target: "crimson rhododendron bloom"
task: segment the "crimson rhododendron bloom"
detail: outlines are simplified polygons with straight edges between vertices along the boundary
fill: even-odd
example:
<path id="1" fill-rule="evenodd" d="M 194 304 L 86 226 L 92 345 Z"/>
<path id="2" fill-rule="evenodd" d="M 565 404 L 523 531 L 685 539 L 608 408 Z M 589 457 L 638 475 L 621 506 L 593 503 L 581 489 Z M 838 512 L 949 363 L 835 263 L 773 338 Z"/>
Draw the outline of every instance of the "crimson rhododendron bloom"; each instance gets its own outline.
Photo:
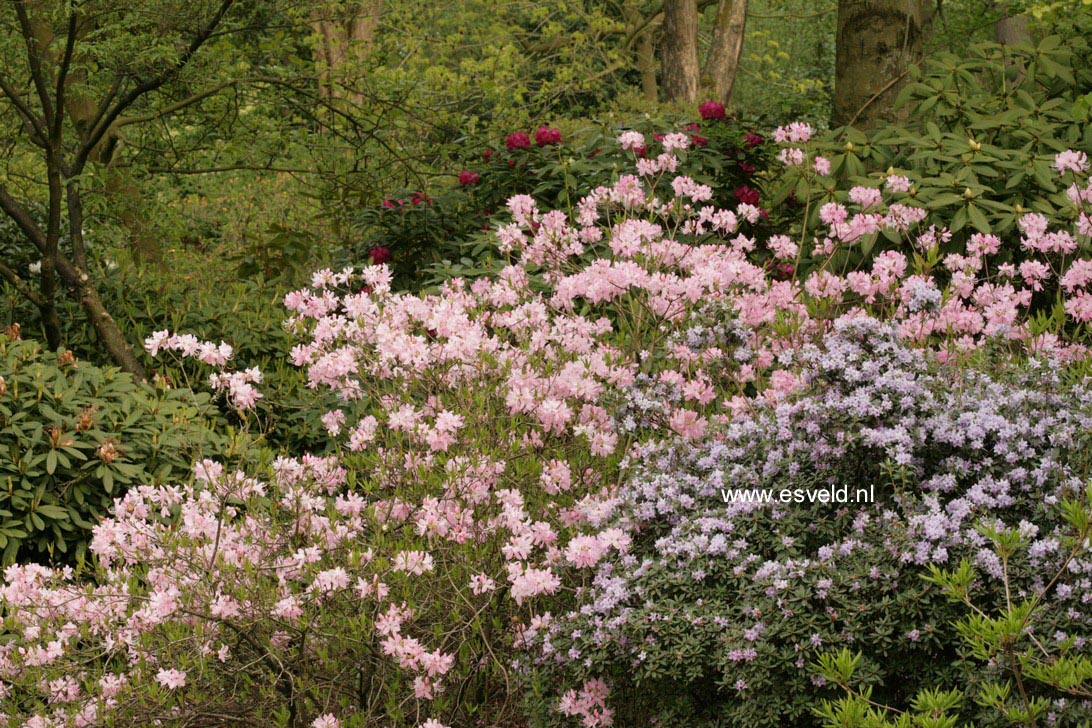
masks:
<path id="1" fill-rule="evenodd" d="M 530 147 L 531 143 L 530 138 L 525 132 L 514 132 L 507 137 L 506 141 L 506 145 L 508 149 L 513 151 Z"/>
<path id="2" fill-rule="evenodd" d="M 702 103 L 699 107 L 699 112 L 702 118 L 706 120 L 721 120 L 726 118 L 725 108 L 723 104 L 712 100 Z"/>
<path id="3" fill-rule="evenodd" d="M 758 191 L 747 186 L 742 186 L 735 189 L 734 194 L 737 200 L 741 203 L 753 205 L 757 205 L 759 202 L 760 196 Z"/>
<path id="4" fill-rule="evenodd" d="M 561 143 L 562 137 L 558 128 L 551 128 L 543 125 L 535 132 L 535 142 L 538 147 Z"/>
<path id="5" fill-rule="evenodd" d="M 751 148 L 761 145 L 764 141 L 763 137 L 753 132 L 748 132 L 744 137 L 745 143 Z"/>
<path id="6" fill-rule="evenodd" d="M 471 186 L 477 184 L 480 180 L 480 175 L 474 172 L 468 170 L 464 170 L 458 174 L 458 181 L 461 186 Z"/>
<path id="7" fill-rule="evenodd" d="M 392 254 L 389 248 L 382 246 L 376 246 L 369 250 L 368 254 L 373 264 L 378 265 L 384 264 L 390 262 L 392 259 Z"/>

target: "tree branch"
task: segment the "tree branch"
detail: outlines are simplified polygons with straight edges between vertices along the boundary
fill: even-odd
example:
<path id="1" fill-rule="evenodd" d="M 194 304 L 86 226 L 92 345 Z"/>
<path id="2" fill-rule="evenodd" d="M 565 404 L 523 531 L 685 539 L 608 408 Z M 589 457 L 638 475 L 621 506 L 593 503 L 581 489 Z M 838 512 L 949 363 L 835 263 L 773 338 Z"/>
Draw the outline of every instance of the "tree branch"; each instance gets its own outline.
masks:
<path id="1" fill-rule="evenodd" d="M 47 252 L 46 235 L 22 205 L 12 197 L 5 187 L 0 186 L 0 208 L 13 220 L 23 233 L 40 251 L 43 255 Z"/>
<path id="2" fill-rule="evenodd" d="M 113 124 L 114 128 L 151 121 L 167 116 L 214 95 L 226 88 L 233 86 L 254 83 L 274 83 L 280 80 L 273 77 L 258 77 L 254 78 L 240 78 L 228 80 L 160 109 L 150 113 L 136 116 L 120 117 Z"/>
<path id="3" fill-rule="evenodd" d="M 124 95 L 111 106 L 105 102 L 98 117 L 91 126 L 91 130 L 79 148 L 73 166 L 73 174 L 80 174 L 92 152 L 123 112 L 142 96 L 158 89 L 174 77 L 186 66 L 201 47 L 208 39 L 223 19 L 236 0 L 222 0 L 218 10 L 206 25 L 200 30 L 170 69 L 166 72 L 156 77 L 140 83 Z"/>
<path id="4" fill-rule="evenodd" d="M 46 77 L 43 68 L 40 55 L 43 49 L 39 48 L 39 39 L 27 12 L 26 4 L 28 0 L 11 0 L 16 12 L 27 51 L 32 80 L 37 91 L 44 115 L 46 126 L 50 128 L 53 124 L 53 108 Z"/>
<path id="5" fill-rule="evenodd" d="M 46 131 L 42 120 L 36 116 L 27 104 L 21 99 L 19 94 L 0 76 L 0 92 L 9 99 L 16 110 L 30 128 L 30 139 L 36 145 L 44 148 L 46 144 Z"/>
<path id="6" fill-rule="evenodd" d="M 29 300 L 35 305 L 40 307 L 44 305 L 45 301 L 38 292 L 31 288 L 29 283 L 16 274 L 14 270 L 1 261 L 0 264 L 0 277 L 6 280 L 22 295 Z"/>
<path id="7" fill-rule="evenodd" d="M 55 97 L 56 101 L 56 111 L 51 132 L 54 139 L 60 141 L 62 134 L 62 128 L 64 116 L 66 87 L 68 73 L 73 59 L 78 27 L 76 10 L 73 6 L 69 16 L 67 33 L 64 53 L 62 57 L 56 83 Z"/>

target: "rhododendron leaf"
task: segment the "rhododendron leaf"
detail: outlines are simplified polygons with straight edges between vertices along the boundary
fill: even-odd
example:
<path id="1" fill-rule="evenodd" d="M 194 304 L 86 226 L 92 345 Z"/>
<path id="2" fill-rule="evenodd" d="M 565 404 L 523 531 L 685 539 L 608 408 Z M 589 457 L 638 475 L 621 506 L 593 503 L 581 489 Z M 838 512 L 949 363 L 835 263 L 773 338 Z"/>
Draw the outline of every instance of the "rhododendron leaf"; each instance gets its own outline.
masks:
<path id="1" fill-rule="evenodd" d="M 971 202 L 965 208 L 970 221 L 979 232 L 985 233 L 989 233 L 991 230 L 989 222 L 983 212 L 975 203 Z"/>
<path id="2" fill-rule="evenodd" d="M 966 225 L 968 217 L 967 208 L 965 205 L 964 207 L 960 208 L 953 217 L 949 227 L 952 232 L 959 232 Z"/>
<path id="3" fill-rule="evenodd" d="M 67 510 L 58 506 L 52 505 L 39 505 L 36 512 L 41 515 L 54 520 L 69 520 L 69 514 Z"/>

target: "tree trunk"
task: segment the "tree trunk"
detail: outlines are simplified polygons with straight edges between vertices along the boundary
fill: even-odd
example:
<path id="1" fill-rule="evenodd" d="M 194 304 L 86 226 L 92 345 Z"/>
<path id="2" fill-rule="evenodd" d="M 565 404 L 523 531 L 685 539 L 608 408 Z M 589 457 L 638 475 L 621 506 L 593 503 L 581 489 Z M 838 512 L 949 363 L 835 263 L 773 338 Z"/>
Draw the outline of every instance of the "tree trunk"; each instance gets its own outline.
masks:
<path id="1" fill-rule="evenodd" d="M 62 280 L 76 292 L 76 297 L 96 332 L 100 342 L 118 366 L 139 381 L 147 381 L 147 371 L 136 357 L 113 317 L 107 311 L 95 287 L 85 273 L 80 272 L 63 257 L 57 261 Z"/>
<path id="2" fill-rule="evenodd" d="M 703 86 L 711 89 L 716 99 L 726 104 L 730 101 L 731 95 L 739 65 L 744 39 L 748 0 L 720 0 L 716 17 L 711 45 L 703 75 Z"/>
<path id="3" fill-rule="evenodd" d="M 1031 36 L 1027 14 L 1010 15 L 1010 2 L 1006 1 L 1002 2 L 995 2 L 994 7 L 1005 15 L 994 24 L 994 38 L 997 43 L 1010 46 L 1031 42 Z"/>
<path id="4" fill-rule="evenodd" d="M 641 79 L 642 95 L 645 100 L 654 103 L 658 98 L 658 90 L 657 69 L 655 61 L 655 45 L 652 32 L 647 30 L 639 36 L 637 52 L 638 64 Z"/>
<path id="5" fill-rule="evenodd" d="M 656 102 L 658 98 L 657 66 L 655 55 L 655 45 L 653 23 L 651 19 L 647 20 L 641 12 L 638 0 L 626 0 L 623 9 L 623 13 L 627 29 L 627 34 L 634 38 L 636 64 L 640 75 L 642 95 L 645 100 L 651 102 Z"/>
<path id="6" fill-rule="evenodd" d="M 666 100 L 694 103 L 698 96 L 700 71 L 697 42 L 698 14 L 696 0 L 665 0 L 662 30 L 662 83 Z"/>
<path id="7" fill-rule="evenodd" d="M 358 105 L 364 101 L 364 94 L 355 84 L 363 73 L 363 66 L 373 47 L 378 23 L 383 7 L 383 0 L 347 0 L 343 2 L 316 2 L 311 11 L 312 25 L 317 35 L 318 45 L 316 56 L 320 79 L 320 92 L 326 100 L 345 99 Z"/>
<path id="8" fill-rule="evenodd" d="M 834 94 L 834 124 L 839 125 L 851 124 L 860 128 L 870 128 L 882 121 L 895 122 L 905 117 L 894 108 L 894 101 L 907 79 L 909 67 L 921 61 L 923 24 L 925 20 L 922 0 L 839 0 L 836 43 L 836 72 Z"/>

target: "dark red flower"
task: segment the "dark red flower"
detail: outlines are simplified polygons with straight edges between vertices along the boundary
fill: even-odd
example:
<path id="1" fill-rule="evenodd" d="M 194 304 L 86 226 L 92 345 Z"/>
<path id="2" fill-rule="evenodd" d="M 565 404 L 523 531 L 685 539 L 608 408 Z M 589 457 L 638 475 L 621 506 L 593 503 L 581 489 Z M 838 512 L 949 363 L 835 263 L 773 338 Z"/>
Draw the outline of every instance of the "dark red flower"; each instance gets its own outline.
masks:
<path id="1" fill-rule="evenodd" d="M 490 148 L 486 148 L 483 154 L 483 161 L 488 164 L 491 160 L 491 158 L 495 152 Z"/>
<path id="2" fill-rule="evenodd" d="M 376 246 L 368 251 L 368 256 L 370 257 L 372 264 L 379 265 L 390 262 L 392 259 L 392 255 L 390 249 L 384 246 Z"/>
<path id="3" fill-rule="evenodd" d="M 764 141 L 763 137 L 753 132 L 749 132 L 745 134 L 744 140 L 747 145 L 752 148 L 762 144 Z"/>
<path id="4" fill-rule="evenodd" d="M 684 131 L 700 132 L 700 126 L 696 123 L 692 123 L 684 126 Z"/>
<path id="5" fill-rule="evenodd" d="M 708 147 L 708 140 L 704 137 L 698 134 L 691 134 L 690 138 L 692 142 L 695 147 Z"/>
<path id="6" fill-rule="evenodd" d="M 632 150 L 638 158 L 645 158 L 647 154 L 647 147 L 643 145 L 633 147 Z"/>
<path id="7" fill-rule="evenodd" d="M 756 171 L 756 167 L 754 165 L 747 162 L 740 162 L 738 166 L 740 170 L 744 176 L 749 177 L 754 175 Z"/>
<path id="8" fill-rule="evenodd" d="M 403 204 L 401 200 L 393 201 L 386 197 L 381 203 L 382 207 L 387 208 L 394 209 L 399 206 Z"/>
<path id="9" fill-rule="evenodd" d="M 461 186 L 471 186 L 477 184 L 480 180 L 480 175 L 474 172 L 467 170 L 462 170 L 458 176 L 458 181 Z"/>
<path id="10" fill-rule="evenodd" d="M 530 147 L 531 143 L 530 137 L 525 132 L 514 132 L 507 137 L 506 141 L 506 145 L 509 150 L 513 151 Z"/>
<path id="11" fill-rule="evenodd" d="M 657 141 L 662 142 L 665 137 L 665 135 L 661 133 L 654 133 L 653 137 L 655 141 Z"/>
<path id="12" fill-rule="evenodd" d="M 431 204 L 431 199 L 419 192 L 414 192 L 410 202 L 415 206 L 421 204 Z"/>
<path id="13" fill-rule="evenodd" d="M 738 202 L 742 204 L 758 205 L 760 196 L 758 191 L 745 185 L 735 189 L 734 194 Z"/>
<path id="14" fill-rule="evenodd" d="M 539 127 L 535 134 L 535 142 L 538 147 L 561 143 L 562 137 L 558 128 L 550 128 L 544 125 Z"/>
<path id="15" fill-rule="evenodd" d="M 723 104 L 712 100 L 702 103 L 699 107 L 699 112 L 702 118 L 706 120 L 722 120 L 726 118 L 725 108 Z"/>
<path id="16" fill-rule="evenodd" d="M 592 152 L 588 154 L 588 159 L 593 158 L 597 156 L 601 151 L 598 147 L 592 151 Z"/>

